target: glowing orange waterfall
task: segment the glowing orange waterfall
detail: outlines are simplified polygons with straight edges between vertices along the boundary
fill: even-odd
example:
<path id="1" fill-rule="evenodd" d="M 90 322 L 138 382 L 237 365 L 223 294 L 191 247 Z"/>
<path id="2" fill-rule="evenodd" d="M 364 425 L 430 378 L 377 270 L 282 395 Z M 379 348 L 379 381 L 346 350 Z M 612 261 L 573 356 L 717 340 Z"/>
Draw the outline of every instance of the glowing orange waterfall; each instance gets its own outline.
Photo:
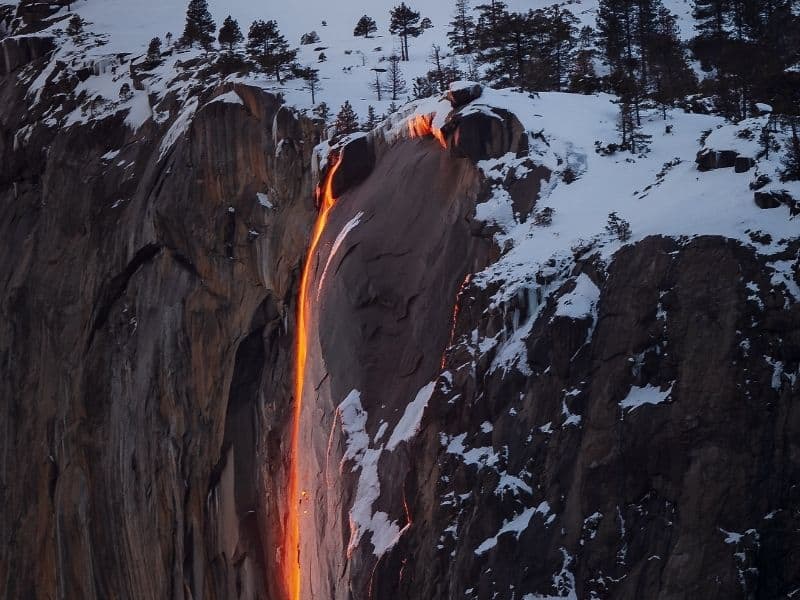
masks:
<path id="1" fill-rule="evenodd" d="M 333 179 L 341 163 L 341 155 L 328 172 L 325 183 L 321 191 L 319 212 L 313 230 L 301 278 L 297 311 L 297 329 L 295 355 L 294 390 L 294 406 L 291 438 L 286 531 L 282 551 L 282 566 L 285 584 L 289 600 L 301 600 L 300 532 L 300 503 L 308 494 L 300 490 L 298 461 L 300 424 L 303 401 L 305 373 L 307 360 L 309 315 L 308 295 L 314 259 L 318 248 L 319 242 L 328 220 L 329 213 L 336 201 L 333 194 Z"/>
<path id="2" fill-rule="evenodd" d="M 433 115 L 417 115 L 409 119 L 408 123 L 409 127 L 409 134 L 411 138 L 423 137 L 427 135 L 433 135 L 443 148 L 447 149 L 447 142 L 441 130 L 433 126 Z"/>

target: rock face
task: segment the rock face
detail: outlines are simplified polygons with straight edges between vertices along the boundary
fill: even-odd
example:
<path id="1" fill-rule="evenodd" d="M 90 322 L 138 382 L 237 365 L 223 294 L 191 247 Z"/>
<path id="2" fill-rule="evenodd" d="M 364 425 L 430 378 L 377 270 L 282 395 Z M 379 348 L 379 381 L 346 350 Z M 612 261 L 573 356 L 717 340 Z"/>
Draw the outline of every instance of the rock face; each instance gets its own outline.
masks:
<path id="1" fill-rule="evenodd" d="M 258 90 L 236 86 L 241 103 L 211 102 L 200 107 L 191 125 L 172 147 L 161 148 L 162 129 L 133 134 L 117 119 L 52 132 L 47 153 L 26 161 L 5 146 L 0 192 L 3 208 L 0 233 L 10 249 L 0 269 L 4 288 L 0 337 L 2 454 L 0 533 L 6 541 L 0 550 L 0 580 L 7 598 L 274 598 L 273 549 L 279 543 L 284 469 L 280 440 L 288 412 L 292 338 L 287 317 L 293 314 L 295 280 L 314 213 L 310 153 L 317 140 L 313 126 L 292 117 L 292 139 L 281 138 L 276 99 Z M 259 204 L 259 192 L 268 195 L 272 210 Z"/>
<path id="2" fill-rule="evenodd" d="M 799 581 L 797 562 L 786 558 L 790 548 L 798 547 L 796 483 L 800 465 L 792 457 L 797 451 L 797 388 L 774 365 L 795 364 L 800 357 L 800 312 L 796 303 L 787 312 L 781 292 L 761 293 L 771 289 L 764 267 L 749 249 L 721 238 L 702 238 L 683 245 L 661 237 L 624 249 L 604 272 L 591 262 L 577 262 L 570 282 L 587 276 L 599 290 L 597 319 L 558 317 L 557 301 L 548 301 L 527 340 L 530 374 L 526 376 L 489 370 L 467 342 L 447 361 L 455 373 L 452 385 L 430 401 L 436 408 L 411 451 L 421 461 L 407 487 L 413 514 L 423 515 L 376 572 L 376 598 L 512 598 L 510 590 L 522 590 L 531 597 L 688 598 L 780 598 Z M 466 292 L 457 331 L 466 333 L 476 326 L 475 315 L 485 314 L 486 297 Z M 498 314 L 477 319 L 478 328 L 497 328 Z M 504 311 L 530 311 L 530 299 Z M 557 296 L 574 290 L 571 282 Z M 657 403 L 637 404 L 636 397 Z"/>

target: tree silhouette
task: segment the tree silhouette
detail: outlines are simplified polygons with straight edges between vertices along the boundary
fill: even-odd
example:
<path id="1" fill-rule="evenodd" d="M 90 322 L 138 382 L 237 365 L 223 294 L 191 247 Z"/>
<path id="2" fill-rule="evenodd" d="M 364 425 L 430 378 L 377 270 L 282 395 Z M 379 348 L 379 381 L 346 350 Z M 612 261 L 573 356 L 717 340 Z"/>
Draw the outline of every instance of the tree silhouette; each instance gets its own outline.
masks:
<path id="1" fill-rule="evenodd" d="M 195 42 L 205 47 L 209 46 L 213 41 L 213 34 L 216 30 L 216 26 L 210 14 L 206 0 L 190 0 L 187 8 L 186 17 L 186 22 L 182 38 L 183 42 L 192 46 Z"/>
<path id="2" fill-rule="evenodd" d="M 371 34 L 377 32 L 377 26 L 375 20 L 367 15 L 363 15 L 358 21 L 354 30 L 353 35 L 357 37 L 362 36 L 366 38 L 371 37 Z"/>
<path id="3" fill-rule="evenodd" d="M 221 46 L 226 46 L 231 53 L 235 47 L 234 46 L 242 42 L 244 38 L 240 28 L 238 22 L 229 15 L 224 21 L 222 26 L 219 31 L 218 40 Z"/>

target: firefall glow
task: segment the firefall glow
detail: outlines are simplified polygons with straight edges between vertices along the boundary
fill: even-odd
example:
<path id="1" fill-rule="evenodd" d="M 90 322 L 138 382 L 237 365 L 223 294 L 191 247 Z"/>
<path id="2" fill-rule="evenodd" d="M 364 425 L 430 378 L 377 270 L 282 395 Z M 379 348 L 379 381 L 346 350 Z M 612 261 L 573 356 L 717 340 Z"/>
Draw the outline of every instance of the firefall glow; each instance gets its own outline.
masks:
<path id="1" fill-rule="evenodd" d="M 308 294 L 310 285 L 312 268 L 319 242 L 328 220 L 329 213 L 336 201 L 333 192 L 333 182 L 335 174 L 341 164 L 342 157 L 340 155 L 327 175 L 326 181 L 319 195 L 319 212 L 313 230 L 305 262 L 303 266 L 298 299 L 294 383 L 294 405 L 291 438 L 286 531 L 283 546 L 282 566 L 285 585 L 289 600 L 301 600 L 300 529 L 301 503 L 309 500 L 308 491 L 300 491 L 298 459 L 299 455 L 299 438 L 308 348 L 308 335 L 309 315 Z"/>
<path id="2" fill-rule="evenodd" d="M 447 142 L 441 130 L 433 126 L 433 115 L 417 115 L 408 120 L 409 128 L 409 134 L 411 138 L 424 137 L 428 135 L 434 136 L 443 148 L 447 149 Z"/>
<path id="3" fill-rule="evenodd" d="M 462 283 L 456 296 L 451 323 L 451 329 L 448 343 L 442 355 L 440 368 L 444 370 L 446 365 L 447 349 L 451 347 L 455 339 L 456 329 L 461 306 L 461 299 L 464 292 L 471 280 L 472 275 L 468 274 Z"/>

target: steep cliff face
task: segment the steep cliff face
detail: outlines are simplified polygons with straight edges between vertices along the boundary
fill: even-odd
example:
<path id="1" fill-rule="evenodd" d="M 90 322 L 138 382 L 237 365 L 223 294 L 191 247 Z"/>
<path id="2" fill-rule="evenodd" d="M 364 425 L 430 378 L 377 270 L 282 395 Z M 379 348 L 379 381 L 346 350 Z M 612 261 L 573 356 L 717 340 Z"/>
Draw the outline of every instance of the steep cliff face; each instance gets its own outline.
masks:
<path id="1" fill-rule="evenodd" d="M 59 129 L 36 124 L 39 114 L 26 112 L 25 89 L 7 78 L 2 85 L 4 95 L 0 234 L 7 248 L 0 270 L 3 292 L 0 333 L 2 456 L 0 577 L 5 597 L 118 598 L 272 598 L 268 561 L 281 533 L 279 510 L 286 463 L 279 444 L 290 404 L 291 331 L 296 273 L 314 214 L 310 152 L 318 140 L 314 126 L 281 108 L 276 98 L 253 88 L 230 86 L 204 93 L 191 124 L 149 124 L 134 132 L 119 115 Z M 25 143 L 13 134 L 30 127 Z"/>
<path id="2" fill-rule="evenodd" d="M 301 599 L 775 598 L 800 590 L 799 488 L 800 250 L 792 208 L 784 203 L 755 205 L 747 181 L 716 169 L 700 176 L 691 160 L 700 131 L 723 124 L 701 116 L 660 141 L 671 159 L 589 156 L 597 132 L 589 128 L 613 115 L 610 100 L 554 94 L 538 99 L 461 84 L 444 97 L 411 104 L 370 132 L 321 146 L 318 128 L 257 87 L 225 83 L 198 62 L 165 84 L 118 58 L 76 67 L 41 48 L 5 56 L 0 82 L 0 236 L 8 249 L 0 261 L 0 450 L 0 580 L 7 598 L 287 598 L 287 568 L 299 567 Z M 105 69 L 127 70 L 120 78 L 160 91 L 98 104 L 91 82 Z M 308 262 L 307 362 L 297 374 L 297 294 Z M 309 257 L 306 252 L 317 213 L 315 189 L 329 178 L 335 202 Z M 293 377 L 303 377 L 303 403 L 294 423 Z M 286 548 L 292 514 L 299 520 L 299 548 Z M 291 472 L 298 473 L 298 499 L 291 498 Z"/>

